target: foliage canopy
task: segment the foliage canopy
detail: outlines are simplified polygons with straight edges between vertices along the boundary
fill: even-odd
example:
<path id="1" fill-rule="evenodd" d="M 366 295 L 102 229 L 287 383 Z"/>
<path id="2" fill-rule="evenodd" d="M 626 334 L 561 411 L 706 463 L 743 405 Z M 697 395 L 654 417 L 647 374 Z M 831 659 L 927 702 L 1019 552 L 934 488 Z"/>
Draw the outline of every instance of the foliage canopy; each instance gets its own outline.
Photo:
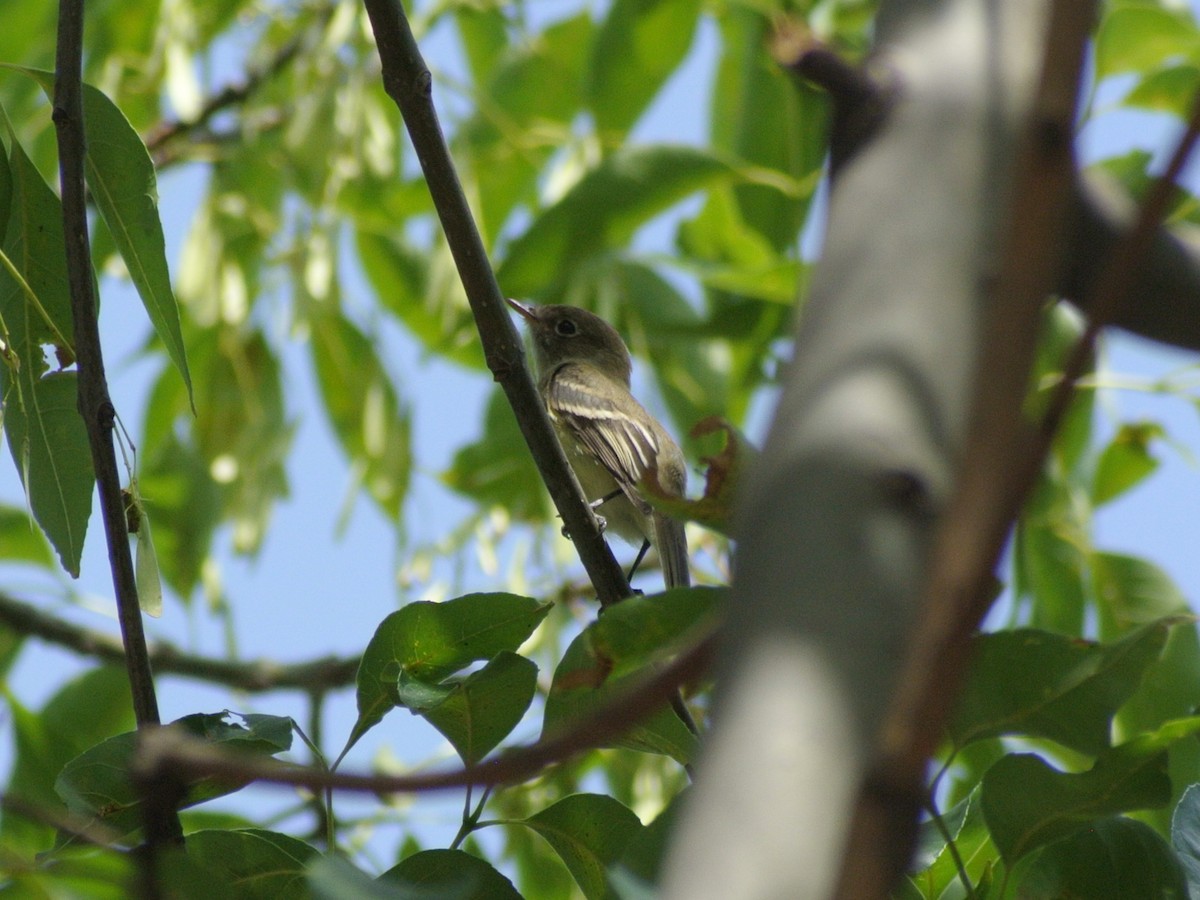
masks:
<path id="1" fill-rule="evenodd" d="M 552 737 L 670 658 L 720 614 L 728 544 L 714 532 L 693 532 L 704 588 L 630 599 L 595 620 L 511 413 L 498 390 L 487 394 L 476 436 L 434 459 L 425 433 L 468 406 L 445 384 L 489 391 L 475 324 L 395 106 L 384 92 L 368 17 L 354 0 L 142 0 L 89 5 L 84 62 L 93 259 L 102 296 L 140 297 L 143 311 L 104 305 L 156 369 L 142 408 L 117 411 L 138 429 L 127 484 L 139 515 L 140 588 L 166 584 L 166 614 L 231 622 L 244 597 L 225 595 L 217 571 L 234 554 L 254 557 L 288 511 L 289 481 L 296 477 L 298 420 L 314 406 L 342 451 L 349 501 L 363 495 L 392 532 L 404 577 L 398 609 L 356 639 L 362 665 L 265 672 L 234 660 L 190 672 L 229 689 L 292 687 L 307 693 L 317 725 L 332 691 L 354 680 L 357 716 L 346 734 L 323 735 L 243 695 L 229 700 L 246 714 L 197 710 L 177 723 L 189 735 L 251 757 L 325 760 L 351 749 L 398 707 L 421 717 L 467 765 L 501 754 L 539 724 Z M 800 250 L 826 164 L 827 100 L 781 72 L 767 50 L 773 27 L 787 15 L 854 60 L 866 53 L 873 2 L 813 0 L 790 4 L 643 0 L 555 5 L 448 0 L 408 10 L 430 66 L 449 147 L 504 292 L 589 307 L 615 324 L 645 368 L 645 392 L 681 437 L 709 415 L 755 426 L 781 360 L 808 263 Z M 1179 590 L 1155 563 L 1092 543 L 1092 513 L 1152 476 L 1166 435 L 1157 422 L 1125 422 L 1110 441 L 1093 431 L 1093 394 L 1082 391 L 1014 538 L 1005 627 L 978 638 L 976 669 L 948 735 L 924 845 L 902 896 L 1005 896 L 1027 889 L 1035 896 L 1184 896 L 1197 865 L 1194 782 L 1200 782 L 1200 643 Z M 307 798 L 278 822 L 249 812 L 211 813 L 201 804 L 242 786 L 225 778 L 184 784 L 186 850 L 165 867 L 163 887 L 174 896 L 413 896 L 417 889 L 448 897 L 633 896 L 653 879 L 698 739 L 666 708 L 617 739 L 516 785 L 467 795 L 459 833 L 444 847 L 386 804 L 362 823 Z M 0 664 L 6 673 L 53 629 L 15 596 L 25 567 L 78 575 L 92 506 L 93 466 L 75 404 L 77 377 L 51 112 L 54 4 L 18 4 L 0 31 L 0 324 L 4 429 L 23 493 L 0 509 Z M 132 879 L 145 798 L 128 768 L 136 743 L 124 674 L 99 662 L 38 708 L 6 689 L 13 749 L 0 834 L 8 873 L 0 891 L 120 896 Z M 1097 29 L 1095 84 L 1126 80 L 1121 105 L 1182 118 L 1200 84 L 1200 27 L 1174 5 L 1113 0 Z M 1051 385 L 1080 327 L 1070 308 L 1049 307 L 1036 385 Z M 1148 156 L 1135 153 L 1100 163 L 1136 193 L 1145 184 Z M 363 850 L 359 829 L 400 822 L 404 840 Z M 452 514 L 423 515 L 420 492 L 459 497 Z M 686 438 L 690 458 L 719 450 L 716 437 Z M 697 684 L 688 700 L 703 720 L 708 684 Z M 1194 197 L 1183 195 L 1175 221 L 1196 219 Z M 655 128 L 695 136 L 688 143 L 654 137 Z M 177 251 L 168 239 L 194 204 Z M 352 852 L 349 861 L 321 853 L 329 843 Z M 506 579 L 488 560 L 514 561 Z"/>

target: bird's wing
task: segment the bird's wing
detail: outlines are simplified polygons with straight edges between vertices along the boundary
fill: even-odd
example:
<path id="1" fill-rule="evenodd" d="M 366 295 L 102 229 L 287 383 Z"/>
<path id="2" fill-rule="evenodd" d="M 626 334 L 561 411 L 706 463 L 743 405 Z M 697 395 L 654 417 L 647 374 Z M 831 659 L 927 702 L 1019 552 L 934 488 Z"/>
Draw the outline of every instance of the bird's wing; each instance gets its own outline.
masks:
<path id="1" fill-rule="evenodd" d="M 579 442 L 590 451 L 612 475 L 627 496 L 642 510 L 648 505 L 636 492 L 636 486 L 646 471 L 655 466 L 660 445 L 648 421 L 650 417 L 625 388 L 595 369 L 578 363 L 568 363 L 557 369 L 549 382 L 547 402 L 550 412 L 566 425 Z M 600 383 L 601 379 L 618 388 L 599 395 L 587 385 Z"/>

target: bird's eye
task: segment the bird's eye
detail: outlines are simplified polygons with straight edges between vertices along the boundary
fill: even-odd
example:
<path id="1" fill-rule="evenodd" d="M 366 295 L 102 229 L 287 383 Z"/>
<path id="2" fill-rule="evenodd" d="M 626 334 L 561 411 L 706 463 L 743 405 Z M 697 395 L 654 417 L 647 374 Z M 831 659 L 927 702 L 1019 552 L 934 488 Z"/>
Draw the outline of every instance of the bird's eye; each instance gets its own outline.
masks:
<path id="1" fill-rule="evenodd" d="M 570 319 L 561 319 L 555 326 L 556 332 L 561 336 L 573 336 L 577 334 L 578 330 L 577 325 Z"/>

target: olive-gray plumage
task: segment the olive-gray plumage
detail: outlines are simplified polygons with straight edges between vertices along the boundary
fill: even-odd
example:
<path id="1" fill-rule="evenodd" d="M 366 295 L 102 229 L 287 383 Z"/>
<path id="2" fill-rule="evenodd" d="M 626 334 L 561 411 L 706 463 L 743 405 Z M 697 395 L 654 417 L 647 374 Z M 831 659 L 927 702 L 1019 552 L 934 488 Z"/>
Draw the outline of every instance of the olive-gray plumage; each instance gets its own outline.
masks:
<path id="1" fill-rule="evenodd" d="M 681 450 L 667 432 L 630 393 L 631 359 L 627 348 L 616 330 L 590 311 L 564 305 L 527 306 L 507 301 L 523 317 L 531 334 L 540 392 L 582 489 L 592 502 L 608 499 L 597 508 L 612 532 L 638 545 L 648 539 L 658 550 L 667 588 L 690 584 L 684 525 L 653 509 L 639 492 L 638 483 L 649 470 L 656 469 L 659 485 L 670 495 L 683 497 L 686 487 L 686 467 Z"/>

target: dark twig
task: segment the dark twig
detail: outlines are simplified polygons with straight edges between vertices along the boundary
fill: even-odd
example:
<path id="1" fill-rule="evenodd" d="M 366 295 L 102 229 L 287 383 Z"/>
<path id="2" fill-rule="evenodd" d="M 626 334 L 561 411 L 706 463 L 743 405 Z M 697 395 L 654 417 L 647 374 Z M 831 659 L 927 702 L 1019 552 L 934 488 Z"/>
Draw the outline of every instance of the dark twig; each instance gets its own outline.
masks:
<path id="1" fill-rule="evenodd" d="M 310 30 L 306 29 L 284 44 L 266 64 L 248 71 L 240 82 L 228 84 L 208 98 L 194 117 L 184 120 L 170 120 L 159 122 L 148 131 L 145 138 L 147 148 L 159 162 L 159 155 L 169 143 L 204 129 L 214 116 L 226 109 L 243 103 L 262 86 L 284 70 L 303 49 L 309 40 Z M 319 13 L 314 28 L 318 30 L 326 25 L 333 14 L 334 8 L 332 3 Z"/>
<path id="2" fill-rule="evenodd" d="M 509 314 L 472 217 L 440 129 L 431 95 L 432 80 L 398 0 L 364 0 L 379 50 L 384 88 L 399 108 L 418 157 L 477 324 L 487 364 L 509 400 L 538 468 L 603 606 L 631 595 L 626 578 L 600 533 L 594 513 L 582 493 L 552 429 L 543 404 L 526 367 L 523 346 Z"/>
<path id="3" fill-rule="evenodd" d="M 93 459 L 131 685 L 134 710 L 139 727 L 160 724 L 137 595 L 112 432 L 116 413 L 109 397 L 96 316 L 96 303 L 86 216 L 86 192 L 84 180 L 85 145 L 82 108 L 81 65 L 83 21 L 82 0 L 63 0 L 60 9 L 53 118 L 58 137 L 66 251 L 78 369 L 79 411 L 84 420 Z"/>
<path id="4" fill-rule="evenodd" d="M 884 898 L 904 871 L 914 843 L 916 815 L 924 796 L 924 770 L 939 741 L 966 669 L 970 637 L 992 599 L 992 575 L 1011 525 L 1040 468 L 1037 436 L 1021 412 L 1036 344 L 1040 308 L 1060 278 L 1065 264 L 1063 247 L 1075 168 L 1072 143 L 1074 115 L 1085 46 L 1094 20 L 1095 4 L 1061 0 L 1052 4 L 1043 67 L 1027 130 L 1018 148 L 1007 227 L 1002 243 L 999 272 L 982 329 L 980 356 L 963 464 L 950 503 L 941 517 L 930 562 L 923 613 L 911 639 L 896 691 L 881 730 L 877 762 L 867 774 L 843 857 L 839 898 Z"/>
<path id="5" fill-rule="evenodd" d="M 115 414 L 108 392 L 96 314 L 97 308 L 88 235 L 84 176 L 85 146 L 82 95 L 83 0 L 61 0 L 59 14 L 53 118 L 57 132 L 66 257 L 78 369 L 78 408 L 88 435 L 106 535 L 136 721 L 140 729 L 154 727 L 160 720 L 139 605 L 112 433 Z M 174 836 L 182 836 L 177 816 L 172 814 Z"/>
<path id="6" fill-rule="evenodd" d="M 308 692 L 322 692 L 352 684 L 359 664 L 358 657 L 326 657 L 304 662 L 286 664 L 268 660 L 229 661 L 188 653 L 167 642 L 155 642 L 148 645 L 148 652 L 153 670 L 160 675 L 170 674 L 197 679 L 251 693 L 283 689 L 293 689 Z M 125 653 L 122 642 L 108 633 L 76 625 L 0 593 L 0 622 L 18 634 L 29 635 L 106 662 L 125 663 Z"/>
<path id="7" fill-rule="evenodd" d="M 821 88 L 828 94 L 833 105 L 833 118 L 830 136 L 830 167 L 833 176 L 880 131 L 895 100 L 895 90 L 875 80 L 865 69 L 853 65 L 818 40 L 799 23 L 789 22 L 777 27 L 772 43 L 772 51 L 776 61 L 800 78 Z"/>
<path id="8" fill-rule="evenodd" d="M 495 785 L 520 782 L 538 774 L 548 766 L 612 741 L 658 710 L 684 684 L 702 677 L 710 668 L 716 644 L 716 635 L 710 635 L 640 682 L 628 688 L 562 732 L 525 748 L 515 749 L 489 761 L 454 771 L 410 776 L 365 775 L 331 772 L 321 768 L 284 765 L 272 760 L 232 754 L 165 728 L 149 733 L 140 744 L 134 763 L 140 778 L 151 780 L 166 773 L 181 779 L 212 776 L 271 784 L 302 786 L 315 791 L 328 789 L 382 794 L 426 792 L 475 785 Z"/>
<path id="9" fill-rule="evenodd" d="M 53 828 L 64 834 L 98 847 L 118 847 L 122 838 L 121 834 L 90 818 L 77 815 L 61 809 L 53 809 L 17 795 L 7 794 L 0 796 L 0 808 L 7 814 L 21 817 L 30 821 Z"/>

